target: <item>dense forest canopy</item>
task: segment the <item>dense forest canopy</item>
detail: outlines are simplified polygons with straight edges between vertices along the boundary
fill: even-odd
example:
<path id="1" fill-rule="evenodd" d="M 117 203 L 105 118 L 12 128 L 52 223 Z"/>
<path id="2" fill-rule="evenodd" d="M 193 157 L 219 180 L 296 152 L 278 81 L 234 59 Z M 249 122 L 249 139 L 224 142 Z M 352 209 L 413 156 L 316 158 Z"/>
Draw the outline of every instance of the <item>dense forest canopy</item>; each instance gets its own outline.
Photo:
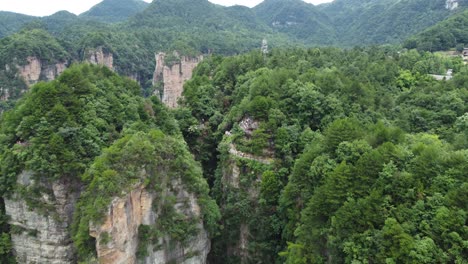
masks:
<path id="1" fill-rule="evenodd" d="M 216 204 L 208 195 L 208 186 L 202 176 L 200 168 L 188 151 L 180 133 L 176 121 L 164 106 L 155 97 L 151 100 L 142 97 L 140 88 L 136 82 L 119 76 L 105 67 L 86 65 L 74 65 L 54 81 L 35 85 L 17 104 L 14 109 L 2 115 L 0 161 L 1 159 L 1 197 L 10 197 L 16 192 L 16 199 L 24 199 L 29 207 L 47 215 L 57 215 L 53 207 L 45 203 L 41 194 L 54 181 L 64 180 L 76 183 L 75 188 L 84 188 L 80 204 L 77 206 L 73 228 L 73 239 L 78 250 L 79 259 L 85 263 L 95 257 L 95 246 L 89 244 L 92 239 L 89 234 L 89 221 L 98 221 L 111 201 L 112 197 L 123 193 L 138 181 L 157 189 L 161 175 L 161 166 L 167 166 L 168 171 L 183 178 L 200 198 L 200 205 L 203 212 L 202 217 L 211 233 L 215 233 L 219 214 Z M 11 263 L 11 242 L 7 240 L 9 228 L 2 211 L 1 223 L 4 241 L 0 242 L 2 263 Z M 33 171 L 31 186 L 20 186 L 15 184 L 20 174 Z M 148 170 L 148 175 L 141 175 L 140 171 L 143 166 Z M 170 232 L 170 224 L 164 227 Z M 168 158 L 169 155 L 174 156 L 173 160 Z"/>
<path id="2" fill-rule="evenodd" d="M 261 260 L 270 263 L 461 263 L 468 261 L 466 215 L 468 148 L 466 121 L 468 94 L 465 77 L 467 70 L 459 58 L 449 59 L 413 50 L 401 53 L 391 49 L 378 48 L 343 50 L 327 48 L 303 50 L 273 50 L 266 59 L 258 52 L 229 58 L 212 57 L 199 66 L 193 79 L 185 85 L 183 107 L 175 112 L 182 130 L 192 150 L 204 165 L 206 177 L 213 183 L 213 193 L 222 209 L 224 233 L 216 242 L 212 258 L 217 263 L 256 263 Z M 241 226 L 249 226 L 250 238 L 245 255 L 229 252 L 239 239 Z M 240 188 L 226 183 L 226 169 L 236 162 L 240 172 Z M 456 74 L 451 81 L 436 81 L 426 73 L 454 67 Z M 232 145 L 241 152 L 274 160 L 268 165 L 244 158 L 232 158 Z M 239 127 L 248 117 L 260 123 L 252 134 Z M 252 197 L 251 184 L 260 190 L 258 199 Z"/>
<path id="3" fill-rule="evenodd" d="M 433 51 L 461 47 L 467 42 L 463 34 L 466 28 L 464 22 L 466 1 L 458 1 L 458 8 L 453 10 L 447 9 L 445 0 L 433 0 L 429 1 L 409 0 L 395 2 L 390 0 L 364 1 L 337 0 L 330 3 L 316 6 L 297 0 L 280 1 L 276 0 L 267 0 L 253 8 L 237 6 L 227 7 L 213 4 L 207 0 L 180 0 L 174 1 L 160 0 L 147 4 L 141 1 L 131 0 L 106 0 L 79 16 L 63 11 L 47 17 L 37 18 L 11 13 L 0 13 L 0 19 L 4 19 L 5 35 L 0 46 L 0 82 L 5 83 L 3 88 L 10 87 L 11 99 L 17 98 L 24 88 L 19 79 L 13 81 L 16 67 L 5 64 L 15 61 L 20 66 L 27 62 L 24 58 L 46 54 L 41 59 L 48 61 L 65 61 L 69 64 L 85 60 L 86 51 L 101 47 L 113 54 L 115 68 L 118 73 L 136 78 L 146 91 L 151 91 L 151 81 L 155 63 L 152 59 L 155 52 L 176 50 L 185 55 L 206 54 L 210 53 L 228 55 L 243 53 L 259 47 L 262 39 L 267 39 L 270 47 L 306 46 L 317 46 L 330 45 L 342 47 L 351 47 L 355 45 L 390 44 L 405 43 L 405 47 Z M 2 103 L 2 110 L 12 106 Z M 42 30 L 41 36 L 37 36 L 38 30 Z"/>
<path id="4" fill-rule="evenodd" d="M 177 211 L 175 197 L 161 199 L 162 218 L 153 226 L 141 224 L 138 228 L 138 261 L 148 257 L 149 249 L 162 247 L 161 240 L 186 244 L 201 224 L 211 242 L 207 246 L 209 263 L 390 263 L 468 263 L 468 67 L 460 56 L 432 52 L 451 49 L 461 51 L 468 42 L 468 1 L 457 1 L 459 7 L 451 8 L 446 0 L 339 0 L 316 6 L 297 0 L 267 0 L 253 8 L 239 6 L 225 7 L 202 0 L 156 0 L 149 4 L 136 0 L 106 0 L 80 16 L 63 11 L 42 19 L 0 11 L 0 195 L 0 263 L 16 263 L 13 235 L 25 233 L 36 239 L 41 230 L 28 230 L 11 223 L 5 208 L 8 199 L 24 200 L 27 206 L 39 214 L 58 218 L 58 212 L 43 199 L 51 194 L 51 186 L 58 181 L 71 182 L 80 197 L 73 211 L 69 238 L 79 263 L 97 262 L 97 245 L 111 243 L 109 235 L 98 241 L 90 235 L 90 226 L 102 222 L 112 202 L 140 186 L 155 193 L 167 194 L 162 188 L 172 181 L 181 181 L 188 192 L 194 193 L 200 216 L 196 219 Z M 154 54 L 160 50 L 187 56 L 206 55 L 185 84 L 178 108 L 169 110 L 153 92 Z M 61 63 L 68 69 L 48 83 L 43 75 L 32 87 L 20 76 L 19 69 L 30 62 L 35 57 L 43 67 Z M 113 56 L 113 70 L 86 63 L 88 56 L 97 50 Z M 262 39 L 268 40 L 261 52 Z"/>
<path id="5" fill-rule="evenodd" d="M 89 19 L 94 20 L 113 23 L 123 21 L 136 14 L 144 10 L 148 6 L 147 2 L 140 0 L 105 0 L 94 6 L 86 12 L 80 14 L 81 17 Z"/>

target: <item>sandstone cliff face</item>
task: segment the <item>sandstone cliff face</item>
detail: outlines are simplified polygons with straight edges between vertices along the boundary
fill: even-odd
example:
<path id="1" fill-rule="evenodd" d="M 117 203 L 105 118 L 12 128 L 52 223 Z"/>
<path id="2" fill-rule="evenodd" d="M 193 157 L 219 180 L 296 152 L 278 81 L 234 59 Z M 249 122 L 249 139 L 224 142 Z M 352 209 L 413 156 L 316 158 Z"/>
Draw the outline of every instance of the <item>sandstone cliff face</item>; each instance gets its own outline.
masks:
<path id="1" fill-rule="evenodd" d="M 69 227 L 72 221 L 72 217 L 76 202 L 79 196 L 79 184 L 65 180 L 59 180 L 48 186 L 42 186 L 49 189 L 49 194 L 42 193 L 41 202 L 45 205 L 52 208 L 56 212 L 48 213 L 40 213 L 36 208 L 32 209 L 25 202 L 18 194 L 14 194 L 12 198 L 5 200 L 6 213 L 10 218 L 9 223 L 12 227 L 12 241 L 15 253 L 18 263 L 45 263 L 58 264 L 75 263 L 75 250 L 69 234 Z M 23 172 L 18 178 L 17 183 L 22 187 L 27 188 L 33 185 L 32 173 L 28 172 Z"/>
<path id="2" fill-rule="evenodd" d="M 86 55 L 86 59 L 89 63 L 98 65 L 102 65 L 107 67 L 112 70 L 114 69 L 113 62 L 113 54 L 111 53 L 105 52 L 103 51 L 103 47 L 97 47 L 99 48 L 88 50 L 88 51 Z"/>
<path id="3" fill-rule="evenodd" d="M 47 81 L 53 80 L 59 75 L 66 69 L 66 63 L 62 62 L 51 65 L 42 62 L 39 58 L 35 57 L 27 57 L 27 63 L 23 66 L 17 66 L 19 75 L 23 78 L 27 85 L 30 86 L 38 82 L 41 78 Z"/>
<path id="4" fill-rule="evenodd" d="M 167 107 L 174 108 L 178 107 L 177 100 L 182 96 L 183 88 L 184 83 L 188 80 L 192 78 L 192 73 L 196 66 L 203 60 L 203 56 L 194 57 L 194 58 L 183 56 L 181 56 L 179 61 L 172 65 L 168 66 L 165 64 L 165 60 L 166 56 L 164 53 L 158 53 L 156 56 L 156 66 L 153 78 L 153 85 L 158 82 L 163 82 L 163 88 L 162 101 Z M 174 56 L 179 57 L 176 52 Z"/>
<path id="5" fill-rule="evenodd" d="M 162 193 L 150 192 L 141 185 L 135 187 L 132 191 L 122 198 L 115 198 L 109 207 L 107 215 L 103 224 L 99 226 L 91 226 L 90 235 L 96 238 L 99 263 L 104 264 L 132 264 L 136 263 L 155 264 L 173 263 L 196 264 L 205 264 L 210 248 L 210 240 L 201 220 L 197 224 L 198 231 L 196 235 L 189 239 L 187 243 L 183 244 L 171 240 L 169 236 L 165 235 L 159 238 L 157 245 L 147 245 L 148 255 L 142 259 L 137 259 L 136 254 L 140 241 L 138 241 L 138 232 L 140 225 L 154 226 L 163 216 L 162 208 L 166 202 L 166 197 L 171 196 L 177 197 L 173 209 L 189 218 L 199 218 L 201 213 L 195 195 L 186 191 L 186 187 L 178 180 L 167 181 L 162 183 Z"/>

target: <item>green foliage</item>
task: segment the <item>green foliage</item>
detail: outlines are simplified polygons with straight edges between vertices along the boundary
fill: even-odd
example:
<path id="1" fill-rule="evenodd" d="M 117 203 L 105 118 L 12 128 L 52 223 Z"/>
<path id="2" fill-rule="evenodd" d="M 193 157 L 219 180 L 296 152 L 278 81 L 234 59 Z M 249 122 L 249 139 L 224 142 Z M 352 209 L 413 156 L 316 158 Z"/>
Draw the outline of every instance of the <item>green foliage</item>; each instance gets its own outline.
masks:
<path id="1" fill-rule="evenodd" d="M 136 14 L 144 10 L 148 5 L 146 2 L 138 0 L 107 0 L 99 3 L 86 12 L 80 14 L 80 18 L 81 17 L 88 19 L 100 21 L 105 22 L 109 22 L 113 23 L 123 21 Z"/>
<path id="2" fill-rule="evenodd" d="M 403 1 L 383 0 L 369 1 L 347 0 L 336 0 L 329 4 L 319 6 L 319 10 L 328 15 L 333 24 L 336 28 L 336 34 L 339 38 L 339 41 L 346 46 L 369 44 L 382 44 L 397 43 L 403 41 L 410 36 L 423 30 L 445 19 L 451 15 L 451 12 L 445 8 L 445 1 L 441 0 L 413 0 Z M 467 4 L 465 2 L 459 1 L 460 9 Z"/>
<path id="3" fill-rule="evenodd" d="M 331 21 L 325 13 L 320 11 L 318 7 L 301 1 L 293 0 L 284 1 L 272 0 L 267 0 L 254 7 L 253 11 L 254 11 L 260 20 L 269 25 L 275 30 L 286 34 L 293 38 L 298 39 L 305 43 L 313 43 L 318 45 L 337 44 L 337 39 L 335 29 Z"/>
<path id="4" fill-rule="evenodd" d="M 179 139 L 164 135 L 160 130 L 150 130 L 146 132 L 142 131 L 127 135 L 113 144 L 98 157 L 82 177 L 87 187 L 80 199 L 73 228 L 73 238 L 78 248 L 80 257 L 85 260 L 92 252 L 89 241 L 89 227 L 90 223 L 100 224 L 114 196 L 121 196 L 130 190 L 136 184 L 140 184 L 150 190 L 158 190 L 171 187 L 160 184 L 171 180 L 180 179 L 187 188 L 197 196 L 202 212 L 201 216 L 205 223 L 205 228 L 212 234 L 216 234 L 219 212 L 217 207 L 208 195 L 209 189 L 198 166 L 193 160 L 185 145 Z M 167 234 L 175 241 L 183 243 L 187 241 L 200 230 L 197 225 L 198 219 L 194 218 L 189 218 L 174 210 L 175 200 L 165 196 L 161 205 L 161 215 L 156 226 L 151 226 L 149 231 L 141 227 L 144 232 L 140 234 L 141 238 L 138 253 L 140 257 L 145 256 L 145 251 L 149 241 L 158 242 L 158 234 L 163 235 Z"/>
<path id="5" fill-rule="evenodd" d="M 73 230 L 73 238 L 83 261 L 92 258 L 96 241 L 89 236 L 89 224 L 101 221 L 113 197 L 118 196 L 137 182 L 144 183 L 146 187 L 157 191 L 162 177 L 179 178 L 188 191 L 196 195 L 202 212 L 200 217 L 205 221 L 205 228 L 212 234 L 216 234 L 219 217 L 218 207 L 208 195 L 209 189 L 199 167 L 180 139 L 180 133 L 174 119 L 158 100 L 145 100 L 139 96 L 140 88 L 135 82 L 117 75 L 104 67 L 85 65 L 75 65 L 68 69 L 55 81 L 35 85 L 13 109 L 2 116 L 0 157 L 1 163 L 2 196 L 9 196 L 13 191 L 30 206 L 40 213 L 55 216 L 54 208 L 47 205 L 40 199 L 45 193 L 52 195 L 47 186 L 60 179 L 75 183 L 79 186 L 83 184 L 84 188 L 79 205 L 76 209 Z M 166 230 L 177 240 L 186 240 L 199 227 L 195 224 L 196 218 L 188 222 L 182 214 L 168 214 L 165 226 L 157 226 L 158 230 Z M 15 184 L 19 173 L 29 173 L 35 184 L 20 187 Z M 7 237 L 3 235 L 4 253 L 0 255 L 6 261 L 9 257 L 10 247 Z M 98 243 L 107 243 L 111 239 L 108 234 L 104 234 Z M 20 232 L 27 232 L 33 236 L 38 232 L 34 230 L 16 230 Z M 6 225 L 1 231 L 5 234 L 9 231 Z M 1 221 L 2 227 L 7 222 Z M 142 173 L 142 167 L 146 173 Z"/>
<path id="6" fill-rule="evenodd" d="M 23 25 L 28 23 L 34 19 L 34 17 L 29 16 L 15 13 L 7 12 L 2 11 L 1 13 L 0 11 L 0 38 L 2 38 L 14 33 L 19 30 L 20 30 Z"/>
<path id="7" fill-rule="evenodd" d="M 71 67 L 56 81 L 48 83 L 38 83 L 14 110 L 5 114 L 2 126 L 2 133 L 6 135 L 3 142 L 4 146 L 2 160 L 6 170 L 2 175 L 7 183 L 9 178 L 23 170 L 33 171 L 36 178 L 53 180 L 61 177 L 78 178 L 84 171 L 87 165 L 100 153 L 101 149 L 112 142 L 129 123 L 139 119 L 138 105 L 142 103 L 142 99 L 138 97 L 139 90 L 137 84 L 119 77 L 107 69 L 86 65 Z"/>
<path id="8" fill-rule="evenodd" d="M 222 236 L 213 241 L 213 261 L 227 263 L 264 261 L 277 263 L 466 263 L 466 223 L 462 221 L 467 209 L 463 200 L 466 196 L 466 134 L 465 124 L 467 93 L 465 76 L 466 66 L 460 65 L 460 60 L 412 50 L 400 52 L 389 47 L 340 50 L 331 48 L 311 49 L 272 50 L 264 60 L 258 60 L 260 51 L 229 58 L 211 57 L 202 63 L 187 86 L 186 97 L 182 103 L 183 109 L 176 115 L 181 123 L 184 136 L 190 146 L 195 146 L 197 155 L 220 152 L 212 191 L 222 209 Z M 425 74 L 442 73 L 450 68 L 454 69 L 454 79 L 438 82 Z M 250 236 L 241 253 L 229 251 L 245 234 L 246 227 Z M 266 160 L 271 164 L 265 167 L 259 162 Z M 242 152 L 234 153 L 231 146 Z"/>
<path id="9" fill-rule="evenodd" d="M 456 47 L 462 47 L 458 50 L 462 50 L 463 45 L 468 42 L 468 35 L 465 30 L 468 26 L 468 11 L 465 11 L 458 13 L 439 23 L 425 30 L 404 42 L 405 47 L 412 48 L 416 48 L 420 50 L 431 51 L 447 50 Z"/>

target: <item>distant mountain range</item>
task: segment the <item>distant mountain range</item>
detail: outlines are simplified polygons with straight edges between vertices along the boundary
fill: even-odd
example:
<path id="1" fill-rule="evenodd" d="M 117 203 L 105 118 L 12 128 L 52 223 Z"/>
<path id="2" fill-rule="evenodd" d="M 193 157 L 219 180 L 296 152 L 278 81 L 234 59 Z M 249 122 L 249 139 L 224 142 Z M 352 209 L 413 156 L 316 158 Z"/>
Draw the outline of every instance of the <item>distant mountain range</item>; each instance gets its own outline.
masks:
<path id="1" fill-rule="evenodd" d="M 299 0 L 266 0 L 253 8 L 238 6 L 227 7 L 214 4 L 206 0 L 156 0 L 149 4 L 140 0 L 105 0 L 78 16 L 63 10 L 50 16 L 40 18 L 7 12 L 0 12 L 0 69 L 10 62 L 25 63 L 28 57 L 36 57 L 49 63 L 62 63 L 64 57 L 70 63 L 84 60 L 89 50 L 100 48 L 113 54 L 114 69 L 119 73 L 134 77 L 146 88 L 151 86 L 151 79 L 154 68 L 154 52 L 177 50 L 182 54 L 193 55 L 203 53 L 236 54 L 259 48 L 263 39 L 267 39 L 270 48 L 279 47 L 327 46 L 350 47 L 364 45 L 403 44 L 407 47 L 433 51 L 468 44 L 468 15 L 465 11 L 468 0 L 336 0 L 330 3 L 315 6 Z M 6 74 L 0 71 L 0 83 L 12 83 L 7 79 L 14 73 Z"/>
<path id="2" fill-rule="evenodd" d="M 157 31 L 170 28 L 178 32 L 195 33 L 190 37 L 199 38 L 200 31 L 221 32 L 229 32 L 243 40 L 249 35 L 283 39 L 279 44 L 286 42 L 308 45 L 332 45 L 344 47 L 359 45 L 388 44 L 400 43 L 412 36 L 462 11 L 467 5 L 468 0 L 338 0 L 317 6 L 298 0 L 266 0 L 253 8 L 239 6 L 227 7 L 214 4 L 206 0 L 156 0 L 150 4 L 140 0 L 105 0 L 78 16 L 68 13 L 60 12 L 49 17 L 39 18 L 6 12 L 0 12 L 0 37 L 14 33 L 27 24 L 39 20 L 51 25 L 50 20 L 54 20 L 54 33 L 74 23 L 82 24 L 86 21 L 95 21 L 108 24 L 122 22 L 118 29 L 139 28 L 153 28 Z M 225 52 L 232 52 L 233 48 L 226 48 Z M 245 50 L 245 45 L 241 45 L 240 51 Z"/>

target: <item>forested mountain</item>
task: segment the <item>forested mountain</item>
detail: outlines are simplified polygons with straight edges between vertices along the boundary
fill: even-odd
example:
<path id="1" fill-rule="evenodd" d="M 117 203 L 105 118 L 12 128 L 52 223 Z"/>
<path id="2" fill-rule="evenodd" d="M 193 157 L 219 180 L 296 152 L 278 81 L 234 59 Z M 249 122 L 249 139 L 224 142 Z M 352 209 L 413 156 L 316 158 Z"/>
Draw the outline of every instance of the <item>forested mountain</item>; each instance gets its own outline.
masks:
<path id="1" fill-rule="evenodd" d="M 35 19 L 34 17 L 15 13 L 9 12 L 0 11 L 0 38 L 4 37 L 17 31 L 25 24 Z"/>
<path id="2" fill-rule="evenodd" d="M 334 28 L 328 16 L 313 5 L 304 2 L 300 0 L 266 0 L 253 8 L 257 16 L 269 26 L 278 32 L 282 32 L 294 39 L 301 40 L 304 44 L 313 43 L 317 45 L 328 45 L 337 43 Z"/>
<path id="3" fill-rule="evenodd" d="M 147 2 L 140 0 L 105 0 L 100 3 L 96 5 L 89 10 L 81 14 L 80 13 L 80 17 L 105 22 L 110 22 L 110 23 L 123 21 L 136 14 L 144 10 L 148 6 Z"/>
<path id="4" fill-rule="evenodd" d="M 464 263 L 468 261 L 466 242 L 468 238 L 466 215 L 468 152 L 466 67 L 459 58 L 446 58 L 413 50 L 403 53 L 388 49 L 376 48 L 344 50 L 325 48 L 305 50 L 273 50 L 265 60 L 259 51 L 240 56 L 224 58 L 213 57 L 199 65 L 193 79 L 185 85 L 183 107 L 175 111 L 180 126 L 191 149 L 204 165 L 206 177 L 213 183 L 213 194 L 221 208 L 223 229 L 220 237 L 213 242 L 212 263 Z M 436 81 L 425 74 L 437 71 L 442 72 L 453 67 L 456 76 L 450 81 Z"/>
<path id="5" fill-rule="evenodd" d="M 242 52 L 252 48 L 253 43 L 259 36 L 268 38 L 279 46 L 289 41 L 295 43 L 299 42 L 306 45 L 330 45 L 346 47 L 377 44 L 400 43 L 409 37 L 463 10 L 468 2 L 464 0 L 378 0 L 372 1 L 336 0 L 330 3 L 315 6 L 299 0 L 266 0 L 252 9 L 238 6 L 226 7 L 216 5 L 206 0 L 189 1 L 185 0 L 157 0 L 149 4 L 140 0 L 105 0 L 78 17 L 85 20 L 91 19 L 103 22 L 116 22 L 130 20 L 116 27 L 119 32 L 131 30 L 145 31 L 145 34 L 158 35 L 163 43 L 168 39 L 190 39 L 191 45 L 202 51 L 211 50 L 228 53 Z M 35 18 L 12 13 L 4 12 L 0 16 L 6 23 L 2 35 L 11 34 Z M 55 23 L 53 27 L 67 27 L 68 23 Z M 79 25 L 84 23 L 76 18 L 72 22 Z M 51 17 L 44 17 L 37 20 L 50 21 Z M 70 14 L 66 22 L 72 21 Z M 65 13 L 60 13 L 63 20 Z M 219 42 L 220 37 L 226 41 Z"/>
<path id="6" fill-rule="evenodd" d="M 468 22 L 465 0 L 339 0 L 316 6 L 297 0 L 267 0 L 253 8 L 239 6 L 225 7 L 203 0 L 156 0 L 148 5 L 135 0 L 105 0 L 80 17 L 65 11 L 41 18 L 0 12 L 6 27 L 0 30 L 0 263 L 116 263 L 215 264 L 286 263 L 290 264 L 333 263 L 433 263 L 468 264 L 468 69 L 461 57 L 429 52 L 466 45 Z M 170 93 L 172 104 L 165 102 Z"/>
<path id="7" fill-rule="evenodd" d="M 446 20 L 439 23 L 434 26 L 427 29 L 406 41 L 404 46 L 408 48 L 416 48 L 422 50 L 432 51 L 447 50 L 456 47 L 459 49 L 463 48 L 465 44 L 468 44 L 468 36 L 467 32 L 468 26 L 468 11 L 464 11 L 455 15 L 454 15 Z"/>
<path id="8" fill-rule="evenodd" d="M 247 8 L 237 7 L 225 7 L 213 4 L 207 0 L 174 0 L 172 1 L 164 0 L 152 2 L 145 11 L 129 20 L 127 24 L 128 28 L 132 31 L 145 32 L 146 35 L 157 35 L 163 42 L 168 41 L 174 45 L 178 41 L 197 52 L 201 51 L 207 54 L 210 50 L 213 52 L 225 54 L 230 54 L 247 51 L 259 45 L 259 38 L 267 38 L 279 45 L 285 45 L 287 42 L 287 36 L 280 34 L 276 34 L 267 26 L 259 22 L 254 13 Z"/>
<path id="9" fill-rule="evenodd" d="M 332 19 L 341 43 L 350 46 L 354 45 L 371 44 L 398 43 L 405 40 L 406 38 L 427 28 L 446 18 L 466 6 L 465 1 L 457 1 L 458 5 L 457 9 L 451 10 L 446 6 L 447 0 L 366 0 L 361 1 L 349 0 L 335 0 L 333 2 L 319 6 L 320 10 L 326 14 Z"/>

